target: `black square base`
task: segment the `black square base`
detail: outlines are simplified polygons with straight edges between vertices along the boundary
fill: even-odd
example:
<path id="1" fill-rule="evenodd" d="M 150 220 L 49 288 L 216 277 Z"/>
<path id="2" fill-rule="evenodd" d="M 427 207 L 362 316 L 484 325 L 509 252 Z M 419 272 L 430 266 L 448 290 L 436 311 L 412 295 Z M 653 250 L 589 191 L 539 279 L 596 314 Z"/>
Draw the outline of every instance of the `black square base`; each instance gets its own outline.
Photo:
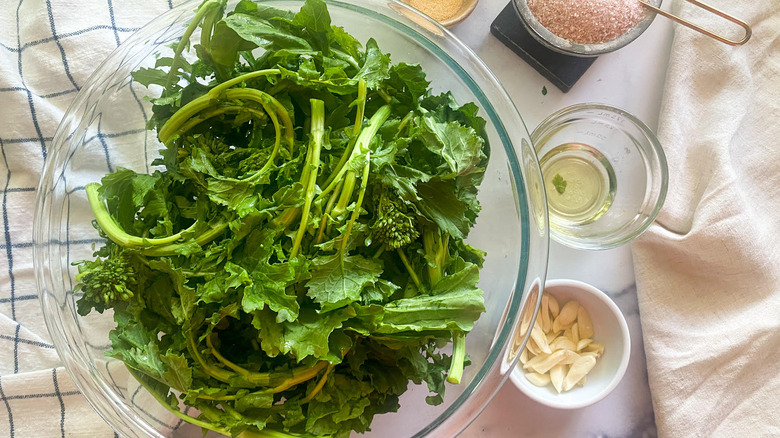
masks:
<path id="1" fill-rule="evenodd" d="M 585 58 L 566 55 L 550 50 L 535 39 L 528 31 L 518 15 L 511 2 L 498 16 L 491 25 L 491 33 L 499 40 L 507 46 L 563 92 L 568 92 L 595 60 L 597 57 L 589 57 Z"/>

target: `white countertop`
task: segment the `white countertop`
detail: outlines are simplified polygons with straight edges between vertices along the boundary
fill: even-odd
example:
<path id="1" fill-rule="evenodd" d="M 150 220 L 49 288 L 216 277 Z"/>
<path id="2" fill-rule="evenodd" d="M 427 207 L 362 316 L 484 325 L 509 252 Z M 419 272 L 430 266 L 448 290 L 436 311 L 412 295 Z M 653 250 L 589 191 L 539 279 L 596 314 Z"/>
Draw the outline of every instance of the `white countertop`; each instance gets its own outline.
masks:
<path id="1" fill-rule="evenodd" d="M 492 438 L 605 436 L 616 437 L 640 437 L 657 436 L 648 384 L 631 253 L 628 246 L 606 251 L 577 251 L 551 241 L 548 279 L 565 278 L 581 280 L 602 289 L 614 300 L 626 316 L 631 336 L 632 348 L 630 362 L 625 376 L 614 392 L 597 404 L 579 410 L 558 410 L 540 405 L 525 396 L 508 381 L 481 415 L 460 436 L 464 438 L 488 436 Z M 600 56 L 572 89 L 565 95 L 490 34 L 490 24 L 506 5 L 506 0 L 482 0 L 472 15 L 452 31 L 478 54 L 503 84 L 514 101 L 530 131 L 549 114 L 568 105 L 584 102 L 600 102 L 620 107 L 635 115 L 653 129 L 657 127 L 669 50 L 672 39 L 672 23 L 668 20 L 658 17 L 643 35 L 627 46 L 613 53 Z M 541 94 L 544 86 L 548 94 Z"/>

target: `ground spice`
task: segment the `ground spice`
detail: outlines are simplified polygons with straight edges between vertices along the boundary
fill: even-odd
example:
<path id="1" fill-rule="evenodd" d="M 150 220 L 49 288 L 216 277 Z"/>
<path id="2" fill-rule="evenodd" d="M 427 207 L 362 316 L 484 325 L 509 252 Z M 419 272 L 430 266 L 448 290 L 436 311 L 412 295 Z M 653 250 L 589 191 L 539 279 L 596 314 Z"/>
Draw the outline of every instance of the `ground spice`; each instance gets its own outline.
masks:
<path id="1" fill-rule="evenodd" d="M 412 7 L 427 15 L 437 21 L 444 21 L 453 17 L 462 9 L 464 0 L 408 0 L 407 3 Z"/>
<path id="2" fill-rule="evenodd" d="M 643 19 L 645 15 L 645 10 L 637 0 L 527 0 L 528 8 L 541 24 L 552 33 L 571 42 L 582 44 L 596 44 L 610 41 L 625 33 Z"/>

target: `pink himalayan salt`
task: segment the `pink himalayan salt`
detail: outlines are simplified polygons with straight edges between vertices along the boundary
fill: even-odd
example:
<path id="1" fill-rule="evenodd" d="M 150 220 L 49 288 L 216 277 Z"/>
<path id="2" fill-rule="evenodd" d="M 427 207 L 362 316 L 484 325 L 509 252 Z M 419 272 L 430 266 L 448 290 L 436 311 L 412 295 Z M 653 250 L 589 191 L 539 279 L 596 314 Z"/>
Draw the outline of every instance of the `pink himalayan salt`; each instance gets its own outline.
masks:
<path id="1" fill-rule="evenodd" d="M 636 0 L 527 0 L 528 8 L 541 24 L 552 33 L 571 42 L 582 44 L 594 44 L 603 43 L 614 39 L 628 31 L 644 18 L 645 14 L 644 7 Z"/>

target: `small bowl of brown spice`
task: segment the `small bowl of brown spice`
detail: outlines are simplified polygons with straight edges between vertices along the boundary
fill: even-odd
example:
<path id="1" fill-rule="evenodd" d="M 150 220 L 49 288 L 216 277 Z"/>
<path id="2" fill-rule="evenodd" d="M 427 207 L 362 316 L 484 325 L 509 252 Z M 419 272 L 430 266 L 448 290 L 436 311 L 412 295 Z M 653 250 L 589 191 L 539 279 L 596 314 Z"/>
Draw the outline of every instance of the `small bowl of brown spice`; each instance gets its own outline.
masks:
<path id="1" fill-rule="evenodd" d="M 470 15 L 477 6 L 478 0 L 401 0 L 405 3 L 436 21 L 446 27 L 452 27 L 461 22 Z"/>

